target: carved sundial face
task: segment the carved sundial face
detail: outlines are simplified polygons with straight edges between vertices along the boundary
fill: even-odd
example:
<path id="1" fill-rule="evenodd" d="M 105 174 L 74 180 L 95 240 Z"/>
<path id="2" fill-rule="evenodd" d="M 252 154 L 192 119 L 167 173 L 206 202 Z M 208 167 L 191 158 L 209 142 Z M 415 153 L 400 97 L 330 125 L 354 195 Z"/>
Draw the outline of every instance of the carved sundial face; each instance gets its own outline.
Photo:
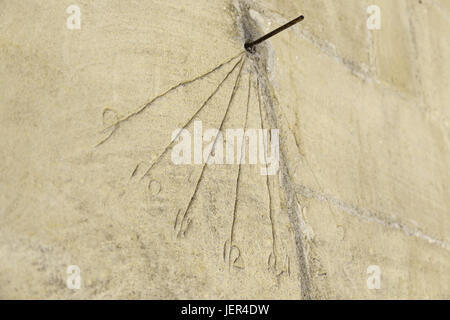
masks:
<path id="1" fill-rule="evenodd" d="M 164 239 L 161 250 L 172 253 L 178 252 L 179 258 L 189 260 L 185 254 L 192 255 L 207 273 L 217 269 L 230 281 L 242 281 L 249 277 L 257 277 L 266 280 L 268 288 L 281 283 L 285 286 L 296 288 L 305 280 L 300 275 L 305 274 L 305 263 L 298 254 L 303 250 L 300 237 L 293 235 L 292 230 L 297 208 L 290 210 L 293 194 L 289 187 L 288 174 L 283 158 L 283 146 L 270 149 L 278 139 L 279 106 L 270 79 L 272 59 L 269 44 L 265 42 L 244 51 L 244 44 L 261 36 L 263 32 L 253 16 L 258 14 L 242 2 L 236 7 L 232 7 L 237 37 L 242 44 L 242 50 L 224 61 L 220 61 L 206 72 L 189 79 L 182 80 L 148 100 L 128 114 L 121 115 L 108 108 L 103 111 L 104 127 L 96 147 L 96 152 L 120 152 L 122 146 L 140 156 L 133 159 L 135 164 L 117 171 L 117 179 L 129 179 L 123 200 L 141 204 L 143 212 L 141 234 L 158 232 Z M 260 133 L 258 141 L 261 149 L 257 156 L 262 163 L 250 164 L 250 139 L 246 136 L 240 151 L 238 143 L 233 149 L 236 153 L 236 162 L 227 164 L 217 158 L 226 153 L 227 138 L 225 130 L 243 128 L 243 133 L 251 130 Z M 201 140 L 201 162 L 174 164 L 173 157 L 182 140 L 189 139 L 190 151 L 195 152 L 199 142 L 194 138 L 200 122 L 203 130 L 214 128 L 216 132 Z M 270 174 L 268 157 L 273 155 L 282 152 L 277 164 L 277 170 Z M 302 285 L 302 295 L 307 298 L 309 288 Z M 287 280 L 291 277 L 300 278 L 300 282 Z M 237 160 L 241 151 L 240 165 Z"/>
<path id="2" fill-rule="evenodd" d="M 450 236 L 449 203 L 449 74 L 448 0 L 394 1 L 187 0 L 177 1 L 48 0 L 44 1 L 0 1 L 0 131 L 0 297 L 8 299 L 173 299 L 448 298 Z"/>

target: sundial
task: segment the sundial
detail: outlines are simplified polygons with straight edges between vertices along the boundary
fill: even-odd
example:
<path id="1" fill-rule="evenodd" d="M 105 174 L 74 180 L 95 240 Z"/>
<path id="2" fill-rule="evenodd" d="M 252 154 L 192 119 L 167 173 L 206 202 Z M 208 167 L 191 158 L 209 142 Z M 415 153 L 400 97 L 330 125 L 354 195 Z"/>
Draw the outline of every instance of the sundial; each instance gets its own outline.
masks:
<path id="1" fill-rule="evenodd" d="M 307 276 L 300 234 L 289 240 L 289 231 L 296 227 L 297 208 L 291 209 L 294 195 L 289 186 L 287 169 L 284 163 L 283 148 L 280 144 L 276 95 L 268 74 L 270 68 L 268 39 L 302 21 L 304 17 L 300 16 L 265 34 L 253 19 L 248 6 L 240 5 L 237 24 L 242 42 L 242 50 L 229 58 L 210 68 L 207 72 L 179 82 L 151 98 L 133 111 L 125 115 L 119 115 L 111 109 L 103 110 L 103 116 L 109 115 L 112 119 L 105 127 L 95 148 L 100 151 L 118 138 L 139 119 L 147 116 L 152 122 L 152 115 L 157 115 L 161 109 L 167 107 L 167 100 L 174 96 L 193 93 L 197 84 L 214 77 L 214 83 L 206 96 L 191 108 L 190 113 L 178 120 L 178 128 L 172 128 L 172 135 L 166 133 L 166 142 L 153 152 L 151 159 L 140 159 L 128 172 L 129 180 L 144 187 L 148 198 L 148 211 L 160 211 L 173 224 L 173 236 L 179 241 L 192 241 L 198 233 L 211 233 L 212 242 L 209 248 L 222 257 L 222 269 L 231 274 L 242 272 L 255 260 L 255 252 L 249 253 L 241 247 L 257 247 L 263 233 L 266 248 L 262 258 L 257 252 L 259 268 L 278 279 L 291 277 L 294 263 L 304 297 L 308 297 L 310 288 L 304 284 L 310 281 L 300 278 Z M 242 229 L 239 225 L 246 222 L 251 215 L 259 218 L 254 223 L 264 230 L 253 235 L 254 244 L 242 243 Z M 183 150 L 181 163 L 174 164 L 173 158 L 182 140 L 188 139 L 188 144 Z M 226 140 L 225 127 L 242 128 L 235 140 Z M 237 156 L 230 161 L 225 154 L 230 143 Z M 201 132 L 196 142 L 195 132 L 200 125 L 205 131 L 208 123 L 213 130 Z M 255 187 L 263 192 L 263 197 L 248 192 Z M 253 141 L 249 134 L 252 129 L 255 133 Z M 217 209 L 217 202 L 221 202 L 223 207 Z M 216 188 L 225 185 L 222 190 Z"/>

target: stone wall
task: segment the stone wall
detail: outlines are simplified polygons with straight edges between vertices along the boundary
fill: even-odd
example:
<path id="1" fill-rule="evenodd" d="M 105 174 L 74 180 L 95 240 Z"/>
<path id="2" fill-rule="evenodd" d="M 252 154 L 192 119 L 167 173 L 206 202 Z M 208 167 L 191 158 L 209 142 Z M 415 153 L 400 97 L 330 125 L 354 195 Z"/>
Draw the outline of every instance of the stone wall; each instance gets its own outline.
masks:
<path id="1" fill-rule="evenodd" d="M 0 1 L 0 158 L 0 298 L 115 298 L 212 299 L 437 298 L 450 299 L 450 107 L 450 43 L 449 28 L 450 6 L 446 0 L 340 0 L 190 1 L 48 0 Z M 174 165 L 174 130 L 184 127 L 192 135 L 200 120 L 204 129 L 279 129 L 280 162 L 277 175 L 261 175 L 262 164 Z M 244 42 L 268 32 L 303 13 L 306 20 L 260 45 L 253 55 L 243 51 Z M 367 29 L 370 5 L 380 7 L 381 29 Z M 71 4 L 80 8 L 80 29 L 67 27 Z M 81 289 L 71 289 L 68 271 L 72 265 L 79 267 Z"/>

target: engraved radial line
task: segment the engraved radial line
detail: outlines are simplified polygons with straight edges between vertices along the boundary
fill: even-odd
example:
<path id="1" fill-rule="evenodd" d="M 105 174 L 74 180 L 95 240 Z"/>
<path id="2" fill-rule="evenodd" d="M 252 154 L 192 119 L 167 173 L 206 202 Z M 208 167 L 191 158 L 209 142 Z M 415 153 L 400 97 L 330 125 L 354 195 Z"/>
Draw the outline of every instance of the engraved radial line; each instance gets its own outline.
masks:
<path id="1" fill-rule="evenodd" d="M 295 208 L 290 211 L 289 206 L 286 209 L 293 230 L 298 261 L 300 268 L 300 285 L 302 298 L 310 301 L 312 294 L 311 281 L 311 277 L 307 262 L 306 253 L 303 244 L 300 228 L 298 225 L 298 218 L 295 214 Z M 290 183 L 290 177 L 289 168 L 285 162 L 285 151 L 282 143 L 280 145 L 281 157 L 280 162 L 281 166 L 280 167 L 283 172 L 281 177 L 286 177 L 286 186 L 283 188 L 287 198 L 287 203 L 294 203 L 294 197 L 298 204 L 298 200 L 293 192 L 286 188 L 291 188 Z M 272 100 L 279 102 L 272 86 Z M 267 74 L 263 74 L 263 75 L 268 85 L 270 83 Z M 278 127 L 278 119 L 274 117 L 276 127 Z M 267 109 L 266 114 L 267 116 Z"/>
<path id="2" fill-rule="evenodd" d="M 233 67 L 215 89 L 211 95 L 205 100 L 201 106 L 195 113 L 184 125 L 182 129 L 183 129 L 190 125 L 192 122 L 196 117 L 213 97 L 215 96 L 218 91 L 229 77 L 231 75 L 242 60 L 242 57 Z M 141 181 L 151 170 L 161 159 L 167 152 L 171 150 L 175 142 L 180 135 L 182 131 L 180 130 L 173 140 L 171 142 L 165 149 L 151 165 L 144 174 L 141 178 Z"/>
<path id="3" fill-rule="evenodd" d="M 192 204 L 194 199 L 196 196 L 200 183 L 203 177 L 206 166 L 209 161 L 212 152 L 215 148 L 216 143 L 218 139 L 218 137 L 223 127 L 223 125 L 226 119 L 231 105 L 234 99 L 240 80 L 243 67 L 246 61 L 244 60 L 241 64 L 241 66 L 234 86 L 232 92 L 226 111 L 221 123 L 218 134 L 215 137 L 215 139 L 212 147 L 210 152 L 209 152 L 207 160 L 203 166 L 202 169 L 200 176 L 197 182 L 196 187 L 192 196 L 185 211 L 183 218 L 184 219 Z"/>
<path id="4" fill-rule="evenodd" d="M 119 128 L 120 124 L 127 121 L 143 112 L 145 110 L 158 100 L 173 91 L 182 86 L 184 86 L 192 83 L 203 78 L 220 69 L 227 64 L 241 56 L 245 52 L 243 51 L 237 55 L 220 64 L 214 68 L 205 73 L 190 80 L 185 81 L 178 84 L 172 87 L 163 93 L 158 95 L 142 106 L 135 111 L 119 120 L 114 124 L 101 131 L 104 132 L 109 129 L 114 128 L 110 134 L 106 138 L 96 145 L 97 147 L 103 144 L 110 139 L 117 130 Z"/>
<path id="5" fill-rule="evenodd" d="M 233 211 L 233 216 L 230 234 L 230 248 L 232 248 L 234 236 L 234 231 L 237 213 L 237 207 L 239 191 L 239 187 L 241 175 L 241 166 L 244 155 L 243 154 L 245 143 L 245 131 L 247 128 L 248 114 L 250 101 L 251 87 L 251 74 L 249 73 L 248 95 L 245 121 L 244 130 L 244 134 L 242 143 L 241 148 L 241 155 L 239 164 L 235 190 L 235 199 Z"/>
<path id="6" fill-rule="evenodd" d="M 275 236 L 276 236 L 273 218 L 272 205 L 272 197 L 270 187 L 269 175 L 266 175 L 266 183 L 269 196 L 269 218 L 271 223 L 272 239 L 272 248 L 275 260 L 276 262 L 276 251 Z M 259 110 L 261 125 L 261 129 L 264 130 L 264 126 L 262 113 L 261 100 L 260 90 L 259 79 L 257 79 L 257 90 L 258 96 Z M 266 147 L 266 142 L 263 134 L 263 142 L 264 152 L 263 150 L 266 168 L 266 173 L 268 173 L 268 170 L 266 152 L 267 148 Z"/>

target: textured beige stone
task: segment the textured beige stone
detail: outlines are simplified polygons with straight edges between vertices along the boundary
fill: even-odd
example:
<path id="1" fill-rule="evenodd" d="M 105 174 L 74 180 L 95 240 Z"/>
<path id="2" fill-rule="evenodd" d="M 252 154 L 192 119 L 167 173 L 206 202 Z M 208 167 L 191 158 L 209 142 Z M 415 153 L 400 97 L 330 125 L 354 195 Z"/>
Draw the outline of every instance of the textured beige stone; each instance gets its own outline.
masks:
<path id="1" fill-rule="evenodd" d="M 414 3 L 411 7 L 411 19 L 414 19 L 413 35 L 417 52 L 415 67 L 417 71 L 417 77 L 422 86 L 421 92 L 424 105 L 428 109 L 448 127 L 450 123 L 450 109 L 448 106 L 450 95 L 448 88 L 450 87 L 450 66 L 447 58 L 450 54 L 450 38 L 442 32 L 448 27 L 450 16 L 448 12 L 442 10 L 441 7 L 444 3 L 448 6 L 448 2 L 443 1 L 431 3 L 425 2 L 421 4 Z"/>
<path id="2" fill-rule="evenodd" d="M 0 1 L 0 298 L 238 299 L 383 298 L 449 298 L 450 270 L 450 154 L 448 76 L 449 10 L 446 0 L 398 1 L 271 1 L 105 1 L 76 1 L 82 12 L 81 30 L 66 29 L 68 1 Z M 280 173 L 268 179 L 260 174 L 260 165 L 211 165 L 174 165 L 167 150 L 173 130 L 189 123 L 188 130 L 193 133 L 193 119 L 202 120 L 204 128 L 228 128 L 260 127 L 280 129 Z M 243 49 L 243 28 L 254 38 L 300 14 L 305 14 L 305 21 L 261 45 L 256 56 L 244 55 L 242 73 L 239 54 Z M 382 30 L 366 30 L 366 7 L 375 3 L 382 8 Z M 83 283 L 79 291 L 66 288 L 68 265 L 79 265 Z M 379 265 L 382 274 L 380 291 L 366 288 L 368 266 Z M 144 174 L 163 153 L 148 175 Z M 192 118 L 206 100 L 206 106 Z"/>
<path id="3" fill-rule="evenodd" d="M 408 9 L 408 1 L 390 1 L 380 0 L 373 2 L 381 8 L 381 26 L 380 30 L 371 30 L 370 35 L 372 39 L 372 44 L 374 49 L 373 58 L 378 79 L 384 82 L 388 82 L 395 89 L 411 93 L 415 92 L 414 64 L 413 35 L 409 30 L 415 22 L 411 18 Z"/>

